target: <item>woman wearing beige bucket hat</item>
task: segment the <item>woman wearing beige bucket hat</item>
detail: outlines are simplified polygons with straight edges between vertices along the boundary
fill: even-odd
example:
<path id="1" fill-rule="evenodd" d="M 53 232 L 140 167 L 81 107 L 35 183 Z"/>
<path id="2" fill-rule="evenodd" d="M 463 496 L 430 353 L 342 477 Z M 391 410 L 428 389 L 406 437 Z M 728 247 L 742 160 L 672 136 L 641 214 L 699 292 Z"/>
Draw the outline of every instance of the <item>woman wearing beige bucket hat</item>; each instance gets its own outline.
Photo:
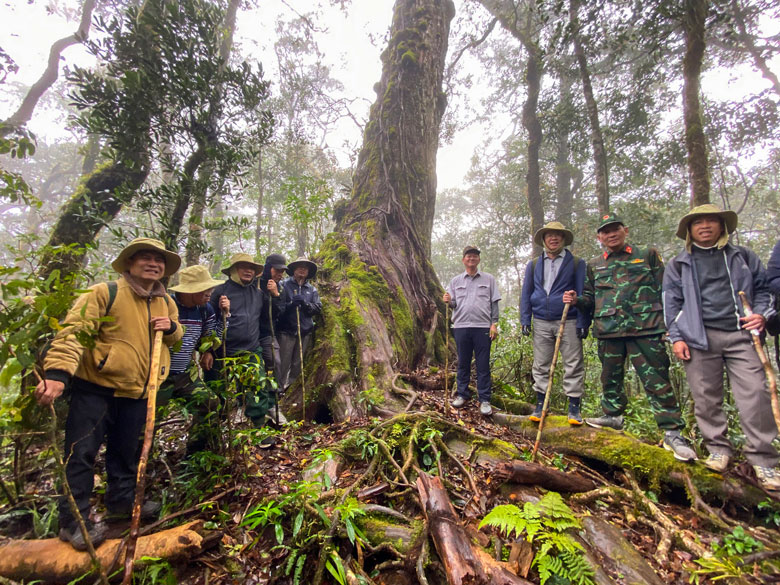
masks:
<path id="1" fill-rule="evenodd" d="M 212 278 L 207 268 L 200 265 L 194 265 L 179 271 L 179 284 L 168 288 L 173 294 L 179 313 L 179 321 L 185 330 L 178 352 L 170 348 L 171 358 L 170 375 L 158 391 L 157 398 L 158 407 L 167 404 L 171 398 L 181 398 L 186 401 L 188 410 L 194 414 L 186 451 L 188 456 L 207 447 L 208 440 L 216 435 L 208 425 L 208 414 L 219 407 L 219 402 L 198 376 L 193 380 L 190 370 L 193 355 L 200 345 L 201 340 L 211 334 L 221 335 L 222 323 L 217 320 L 214 308 L 208 303 L 212 290 L 223 283 Z M 214 354 L 209 350 L 201 354 L 200 364 L 204 371 L 212 370 Z"/>
<path id="2" fill-rule="evenodd" d="M 107 487 L 104 500 L 109 518 L 120 519 L 127 518 L 133 505 L 142 429 L 146 418 L 146 393 L 148 389 L 154 331 L 163 331 L 163 343 L 171 347 L 182 337 L 176 304 L 166 293 L 159 280 L 176 272 L 181 262 L 178 255 L 167 250 L 161 241 L 147 238 L 138 238 L 127 244 L 111 265 L 121 276 L 117 281 L 97 284 L 79 297 L 65 319 L 44 360 L 45 379 L 36 388 L 35 395 L 39 403 L 49 405 L 70 384 L 70 406 L 65 429 L 66 477 L 81 516 L 86 520 L 88 532 L 94 546 L 98 546 L 106 537 L 105 525 L 88 521 L 94 480 L 94 466 L 100 446 L 106 442 Z M 86 550 L 86 544 L 66 499 L 62 497 L 59 503 L 61 540 L 69 541 L 77 550 Z M 158 374 L 160 383 L 168 376 L 170 360 L 169 352 L 162 352 Z M 142 519 L 149 519 L 159 512 L 159 504 L 148 502 L 142 508 Z M 78 333 L 97 330 L 92 348 L 81 344 Z"/>

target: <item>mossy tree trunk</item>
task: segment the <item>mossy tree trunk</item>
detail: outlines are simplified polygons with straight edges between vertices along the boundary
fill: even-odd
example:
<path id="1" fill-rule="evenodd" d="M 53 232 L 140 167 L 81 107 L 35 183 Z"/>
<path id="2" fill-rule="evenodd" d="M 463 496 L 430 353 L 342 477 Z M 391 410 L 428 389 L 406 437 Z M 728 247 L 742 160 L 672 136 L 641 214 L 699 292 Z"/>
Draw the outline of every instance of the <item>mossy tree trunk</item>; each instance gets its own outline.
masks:
<path id="1" fill-rule="evenodd" d="M 316 260 L 320 266 L 319 287 L 325 309 L 310 363 L 305 364 L 307 419 L 316 413 L 308 404 L 327 402 L 330 413 L 337 421 L 366 411 L 371 404 L 390 410 L 391 382 L 394 370 L 411 370 L 430 358 L 443 357 L 442 289 L 429 259 L 436 190 L 435 165 L 441 119 L 446 106 L 442 83 L 450 22 L 455 13 L 451 0 L 396 0 L 389 43 L 382 55 L 383 73 L 375 88 L 378 97 L 371 109 L 353 182 L 351 199 L 336 209 L 336 230 L 328 236 Z"/>

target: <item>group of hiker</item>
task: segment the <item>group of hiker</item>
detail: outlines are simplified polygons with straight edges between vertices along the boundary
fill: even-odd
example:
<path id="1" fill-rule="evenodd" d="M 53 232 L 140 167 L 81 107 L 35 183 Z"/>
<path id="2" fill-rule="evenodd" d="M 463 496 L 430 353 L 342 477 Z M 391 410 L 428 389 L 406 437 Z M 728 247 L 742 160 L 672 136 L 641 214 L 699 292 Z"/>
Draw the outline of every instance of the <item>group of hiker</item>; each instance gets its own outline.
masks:
<path id="1" fill-rule="evenodd" d="M 94 285 L 77 299 L 47 351 L 43 363 L 44 375 L 34 393 L 39 404 L 49 405 L 69 387 L 70 405 L 65 425 L 64 455 L 68 486 L 94 547 L 106 539 L 107 523 L 128 521 L 131 515 L 153 362 L 153 340 L 158 331 L 166 348 L 160 352 L 157 378 L 161 383 L 156 406 L 164 405 L 173 397 L 183 397 L 194 418 L 187 446 L 188 455 L 204 449 L 220 423 L 214 420 L 227 396 L 223 375 L 239 357 L 266 374 L 239 378 L 237 391 L 243 393 L 246 416 L 255 427 L 286 422 L 278 407 L 278 393 L 284 392 L 301 373 L 301 355 L 310 344 L 315 319 L 322 309 L 317 289 L 308 281 L 316 274 L 317 264 L 303 257 L 288 265 L 281 254 L 271 254 L 261 266 L 249 254 L 235 253 L 224 271 L 227 281 L 214 280 L 206 266 L 193 265 L 179 271 L 179 283 L 166 291 L 161 280 L 178 272 L 182 259 L 156 239 L 138 238 L 127 244 L 111 265 L 120 276 L 117 280 Z M 90 522 L 90 501 L 94 486 L 94 468 L 98 452 L 104 442 L 107 479 L 104 522 Z M 66 496 L 59 501 L 60 538 L 82 551 L 88 547 Z M 160 503 L 149 500 L 140 508 L 141 519 L 147 521 L 159 515 Z M 193 358 L 197 352 L 206 383 L 193 370 Z"/>
<path id="2" fill-rule="evenodd" d="M 601 215 L 596 231 L 604 253 L 587 263 L 570 252 L 575 235 L 561 223 L 550 222 L 535 233 L 533 241 L 545 251 L 527 264 L 521 297 L 521 333 L 533 336 L 535 408 L 529 419 L 541 421 L 555 352 L 561 347 L 569 424 L 622 429 L 627 402 L 624 384 L 626 357 L 631 361 L 645 389 L 658 427 L 664 431 L 663 445 L 680 461 L 697 460 L 696 452 L 681 432 L 685 426 L 670 382 L 666 335 L 676 357 L 683 361 L 695 406 L 694 412 L 708 455 L 703 464 L 717 472 L 725 471 L 734 457 L 724 409 L 723 368 L 727 371 L 745 439 L 744 454 L 764 489 L 780 490 L 780 473 L 776 468 L 780 456 L 772 443 L 777 434 L 764 370 L 751 341 L 776 314 L 771 293 L 780 294 L 780 241 L 765 270 L 754 252 L 728 241 L 737 224 L 737 214 L 711 205 L 696 207 L 680 220 L 677 232 L 685 247 L 665 268 L 657 249 L 628 245 L 629 227 L 616 214 Z M 139 237 L 128 244 L 111 264 L 119 279 L 95 285 L 79 296 L 45 354 L 43 378 L 34 391 L 39 404 L 49 405 L 69 387 L 70 407 L 65 426 L 66 479 L 90 540 L 96 547 L 107 537 L 104 522 L 90 522 L 90 500 L 94 486 L 94 467 L 100 446 L 106 442 L 106 521 L 127 521 L 132 511 L 152 367 L 154 336 L 159 332 L 168 349 L 161 352 L 157 374 L 161 384 L 157 405 L 182 396 L 194 418 L 186 450 L 190 455 L 206 448 L 219 430 L 220 405 L 226 400 L 226 374 L 240 357 L 264 375 L 235 376 L 232 385 L 243 395 L 246 417 L 256 427 L 287 422 L 278 407 L 278 392 L 284 392 L 299 376 L 322 303 L 312 281 L 318 266 L 304 257 L 288 265 L 283 255 L 271 253 L 261 265 L 248 254 L 234 254 L 223 272 L 228 280 L 214 280 L 206 266 L 190 266 L 180 271 L 181 258 L 157 240 Z M 479 269 L 481 250 L 468 245 L 461 256 L 465 271 L 451 280 L 442 299 L 453 312 L 452 323 L 458 356 L 457 387 L 452 406 L 460 409 L 468 403 L 471 362 L 475 357 L 480 414 L 491 416 L 490 349 L 497 334 L 500 294 L 495 278 Z M 582 343 L 592 326 L 601 364 L 602 416 L 583 419 L 581 413 L 585 374 Z M 87 545 L 67 498 L 60 498 L 60 538 L 82 551 Z M 158 516 L 160 505 L 149 500 L 140 509 L 142 521 Z M 178 283 L 166 290 L 161 281 L 179 272 Z M 744 294 L 753 312 L 741 306 L 739 294 Z"/>
<path id="3" fill-rule="evenodd" d="M 674 355 L 683 362 L 694 403 L 695 417 L 708 455 L 703 465 L 716 472 L 725 472 L 735 455 L 727 435 L 728 421 L 724 406 L 724 367 L 727 374 L 745 438 L 743 452 L 762 488 L 780 491 L 779 453 L 772 443 L 778 433 L 771 407 L 766 374 L 752 341 L 776 314 L 772 294 L 780 294 L 780 241 L 775 247 L 765 270 L 755 252 L 728 241 L 737 226 L 737 214 L 709 204 L 695 207 L 680 220 L 676 235 L 685 242 L 683 250 L 665 266 L 657 249 L 628 245 L 629 227 L 613 213 L 601 215 L 596 232 L 604 253 L 586 263 L 566 248 L 573 243 L 574 234 L 559 222 L 548 223 L 534 234 L 534 242 L 544 250 L 541 256 L 528 262 L 521 292 L 521 334 L 533 336 L 533 374 L 536 404 L 530 420 L 541 421 L 557 340 L 563 363 L 563 389 L 568 399 L 568 423 L 582 426 L 581 404 L 585 375 L 582 344 L 592 325 L 601 364 L 602 416 L 583 419 L 590 427 L 622 429 L 628 401 L 624 385 L 626 359 L 630 360 L 646 392 L 658 427 L 664 431 L 663 445 L 680 461 L 696 461 L 697 454 L 681 431 L 686 427 L 669 376 L 670 361 L 664 339 L 668 336 Z M 491 415 L 489 358 L 491 341 L 496 335 L 499 294 L 492 276 L 479 270 L 480 250 L 472 245 L 463 250 L 465 272 L 453 278 L 442 300 L 453 309 L 453 326 L 458 354 L 457 393 L 451 405 L 461 409 L 470 398 L 469 385 L 472 354 L 475 358 L 480 414 Z M 744 307 L 739 294 L 744 294 L 751 311 Z"/>

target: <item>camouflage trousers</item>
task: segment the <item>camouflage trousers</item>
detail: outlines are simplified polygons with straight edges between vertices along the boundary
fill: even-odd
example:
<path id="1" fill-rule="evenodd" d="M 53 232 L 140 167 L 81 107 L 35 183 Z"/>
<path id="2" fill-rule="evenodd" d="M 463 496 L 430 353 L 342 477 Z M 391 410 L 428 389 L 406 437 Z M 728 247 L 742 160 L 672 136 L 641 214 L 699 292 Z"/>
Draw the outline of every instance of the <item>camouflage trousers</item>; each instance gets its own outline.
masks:
<path id="1" fill-rule="evenodd" d="M 679 430 L 684 427 L 679 406 L 669 380 L 669 358 L 661 334 L 652 336 L 598 339 L 598 353 L 602 366 L 601 379 L 603 391 L 602 404 L 603 411 L 609 415 L 615 416 L 623 414 L 627 405 L 627 397 L 624 387 L 625 366 L 627 356 L 633 365 L 648 397 L 658 427 L 664 430 Z"/>

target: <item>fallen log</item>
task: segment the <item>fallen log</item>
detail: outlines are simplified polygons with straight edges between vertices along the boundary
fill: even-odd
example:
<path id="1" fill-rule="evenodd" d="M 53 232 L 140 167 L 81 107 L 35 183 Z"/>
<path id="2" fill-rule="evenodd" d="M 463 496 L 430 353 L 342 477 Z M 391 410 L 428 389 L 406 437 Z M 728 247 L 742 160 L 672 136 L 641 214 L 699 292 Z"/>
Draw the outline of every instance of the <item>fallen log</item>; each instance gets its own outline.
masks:
<path id="1" fill-rule="evenodd" d="M 449 585 L 531 585 L 531 583 L 513 573 L 507 568 L 507 564 L 496 560 L 471 541 L 466 531 L 460 523 L 440 478 L 421 473 L 417 480 L 417 486 L 431 535 L 439 557 L 442 561 Z"/>
<path id="2" fill-rule="evenodd" d="M 38 540 L 22 540 L 10 541 L 0 546 L 0 576 L 16 581 L 41 580 L 47 582 L 66 583 L 94 571 L 88 553 L 76 551 L 71 545 L 56 538 Z M 172 560 L 190 558 L 203 551 L 206 537 L 202 527 L 202 521 L 195 521 L 184 525 L 141 537 L 137 541 L 135 558 L 150 557 Z M 106 571 L 113 562 L 122 539 L 111 539 L 103 543 L 96 551 L 101 564 Z M 118 566 L 122 566 L 124 554 L 118 560 Z"/>
<path id="3" fill-rule="evenodd" d="M 553 468 L 538 464 L 519 460 L 515 460 L 508 462 L 500 463 L 496 469 L 496 474 L 499 479 L 510 483 L 530 485 L 535 485 L 551 491 L 570 493 L 586 492 L 596 488 L 596 482 L 577 474 L 563 472 Z"/>
<path id="4" fill-rule="evenodd" d="M 549 417 L 548 425 L 543 432 L 543 440 L 546 449 L 556 452 L 602 462 L 613 467 L 632 470 L 655 486 L 668 486 L 685 489 L 686 485 L 685 474 L 688 474 L 705 501 L 731 502 L 749 508 L 754 508 L 768 497 L 776 497 L 742 481 L 710 471 L 699 462 L 686 463 L 675 460 L 672 453 L 660 447 L 645 443 L 623 432 L 610 429 L 597 429 L 583 426 L 573 427 L 568 424 L 565 416 Z M 492 418 L 493 422 L 511 428 L 530 440 L 535 438 L 537 426 L 526 418 L 495 412 Z"/>

